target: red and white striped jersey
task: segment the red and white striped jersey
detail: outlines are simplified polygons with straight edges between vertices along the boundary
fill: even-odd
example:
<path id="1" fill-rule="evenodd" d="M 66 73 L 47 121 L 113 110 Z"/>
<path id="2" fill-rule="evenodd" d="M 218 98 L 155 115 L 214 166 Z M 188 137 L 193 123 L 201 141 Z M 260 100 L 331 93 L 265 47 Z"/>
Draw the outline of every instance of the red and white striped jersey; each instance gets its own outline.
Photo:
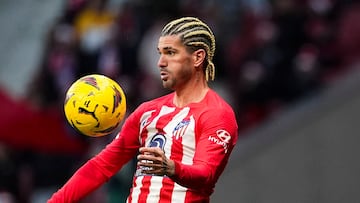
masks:
<path id="1" fill-rule="evenodd" d="M 202 101 L 198 103 L 192 103 L 182 108 L 176 107 L 173 103 L 174 93 L 144 103 L 137 108 L 126 120 L 119 135 L 100 153 L 83 166 L 62 189 L 52 196 L 75 196 L 73 197 L 85 195 L 94 188 L 99 186 L 117 172 L 120 168 L 137 154 L 139 148 L 143 146 L 158 147 L 163 149 L 166 156 L 175 161 L 175 175 L 171 177 L 164 176 L 146 175 L 138 168 L 134 175 L 133 184 L 127 202 L 132 203 L 174 202 L 179 203 L 208 202 L 218 179 L 225 167 L 231 152 L 237 140 L 238 134 L 236 119 L 232 108 L 214 91 L 210 90 Z M 72 192 L 70 188 L 83 191 Z M 73 194 L 64 195 L 68 192 Z M 86 185 L 79 182 L 83 181 Z"/>
<path id="2" fill-rule="evenodd" d="M 224 168 L 229 154 L 237 139 L 237 126 L 234 114 L 230 106 L 213 91 L 209 91 L 205 98 L 199 103 L 193 103 L 183 108 L 178 108 L 173 105 L 173 94 L 168 95 L 141 105 L 128 122 L 131 122 L 133 118 L 135 123 L 128 123 L 133 126 L 138 126 L 138 138 L 141 146 L 155 146 L 163 149 L 167 157 L 177 162 L 180 167 L 175 169 L 178 177 L 174 180 L 168 177 L 143 175 L 139 169 L 134 175 L 133 187 L 127 202 L 207 202 L 211 193 L 220 174 Z M 127 133 L 125 128 L 121 134 L 123 139 L 127 139 L 128 135 L 135 133 Z M 186 170 L 184 174 L 180 172 Z"/>

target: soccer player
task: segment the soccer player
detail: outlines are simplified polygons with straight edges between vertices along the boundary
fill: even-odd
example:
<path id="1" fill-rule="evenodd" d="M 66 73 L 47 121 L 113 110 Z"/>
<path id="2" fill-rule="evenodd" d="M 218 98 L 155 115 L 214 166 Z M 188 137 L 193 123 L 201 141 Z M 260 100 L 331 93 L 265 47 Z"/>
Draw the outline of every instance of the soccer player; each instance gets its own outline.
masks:
<path id="1" fill-rule="evenodd" d="M 214 80 L 215 68 L 212 61 L 215 50 L 215 38 L 210 28 L 203 22 L 197 18 L 191 17 L 183 17 L 170 22 L 163 28 L 157 47 L 159 54 L 158 65 L 163 86 L 174 91 L 159 98 L 142 103 L 126 120 L 120 132 L 112 142 L 103 150 L 78 169 L 63 187 L 53 194 L 47 203 L 77 202 L 107 181 L 136 155 L 138 160 L 136 173 L 134 173 L 133 184 L 127 199 L 128 203 L 146 202 L 150 203 L 165 202 L 187 203 L 194 202 L 209 202 L 217 181 L 224 169 L 238 136 L 237 122 L 232 108 L 213 90 L 208 85 L 208 80 Z"/>

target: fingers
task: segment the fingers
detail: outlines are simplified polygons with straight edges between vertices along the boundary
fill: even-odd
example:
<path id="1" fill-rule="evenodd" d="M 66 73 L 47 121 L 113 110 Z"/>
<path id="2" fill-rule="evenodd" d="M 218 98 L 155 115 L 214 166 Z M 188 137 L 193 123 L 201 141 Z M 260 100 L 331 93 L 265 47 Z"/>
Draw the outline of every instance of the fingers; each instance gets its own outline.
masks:
<path id="1" fill-rule="evenodd" d="M 156 163 L 141 161 L 143 162 L 138 162 L 138 164 L 142 170 L 142 173 L 148 174 L 159 175 L 166 175 L 166 167 L 161 163 Z"/>
<path id="2" fill-rule="evenodd" d="M 146 174 L 161 175 L 166 175 L 167 167 L 167 158 L 166 158 L 164 153 L 160 148 L 150 147 L 144 147 L 139 150 L 141 154 L 138 155 L 138 166 L 142 169 L 142 173 Z"/>
<path id="3" fill-rule="evenodd" d="M 139 150 L 139 152 L 143 154 L 146 153 L 155 154 L 159 154 L 163 153 L 163 150 L 161 148 L 157 147 L 141 147 Z"/>
<path id="4" fill-rule="evenodd" d="M 162 166 L 163 159 L 161 158 L 163 157 L 157 157 L 153 155 L 148 154 L 148 155 L 141 154 L 137 156 L 138 161 L 138 165 L 140 166 L 151 167 L 158 167 Z"/>
<path id="5" fill-rule="evenodd" d="M 160 163 L 165 159 L 166 159 L 164 152 L 160 148 L 148 147 L 143 147 L 145 148 L 140 148 L 140 153 L 137 158 L 138 158 L 139 162 L 140 161 L 144 160 L 149 161 L 156 163 Z"/>

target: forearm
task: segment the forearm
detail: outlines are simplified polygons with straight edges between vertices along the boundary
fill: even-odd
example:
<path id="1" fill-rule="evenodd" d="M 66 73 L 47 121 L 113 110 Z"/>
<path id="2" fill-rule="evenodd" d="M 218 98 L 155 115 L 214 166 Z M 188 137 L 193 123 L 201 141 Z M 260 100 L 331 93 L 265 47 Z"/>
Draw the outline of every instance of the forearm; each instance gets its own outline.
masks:
<path id="1" fill-rule="evenodd" d="M 215 185 L 217 178 L 215 174 L 215 170 L 210 166 L 203 164 L 187 165 L 179 163 L 181 162 L 174 161 L 175 169 L 174 174 L 170 176 L 171 179 L 180 185 L 191 189 L 195 189 L 198 190 L 198 189 L 203 187 L 204 185 L 211 186 Z"/>
<path id="2" fill-rule="evenodd" d="M 146 174 L 159 175 L 165 175 L 171 178 L 175 182 L 185 187 L 192 189 L 199 190 L 205 185 L 209 188 L 213 188 L 224 166 L 223 167 L 222 163 L 227 160 L 227 156 L 215 153 L 208 153 L 202 157 L 213 157 L 212 161 L 213 160 L 217 160 L 215 163 L 205 159 L 201 160 L 194 160 L 193 164 L 189 165 L 182 163 L 179 161 L 173 160 L 166 157 L 162 149 L 155 147 L 144 147 L 140 149 L 140 153 L 137 158 L 138 158 L 138 166 L 142 167 L 142 173 Z"/>

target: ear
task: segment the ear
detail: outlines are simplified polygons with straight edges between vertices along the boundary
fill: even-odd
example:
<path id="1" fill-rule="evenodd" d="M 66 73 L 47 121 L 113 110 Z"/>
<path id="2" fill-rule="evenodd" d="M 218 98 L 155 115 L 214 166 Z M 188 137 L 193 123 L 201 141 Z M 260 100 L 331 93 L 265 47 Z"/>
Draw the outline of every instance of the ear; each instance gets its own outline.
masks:
<path id="1" fill-rule="evenodd" d="M 194 66 L 197 68 L 201 66 L 205 59 L 206 53 L 204 49 L 199 49 L 193 52 L 193 58 Z"/>

